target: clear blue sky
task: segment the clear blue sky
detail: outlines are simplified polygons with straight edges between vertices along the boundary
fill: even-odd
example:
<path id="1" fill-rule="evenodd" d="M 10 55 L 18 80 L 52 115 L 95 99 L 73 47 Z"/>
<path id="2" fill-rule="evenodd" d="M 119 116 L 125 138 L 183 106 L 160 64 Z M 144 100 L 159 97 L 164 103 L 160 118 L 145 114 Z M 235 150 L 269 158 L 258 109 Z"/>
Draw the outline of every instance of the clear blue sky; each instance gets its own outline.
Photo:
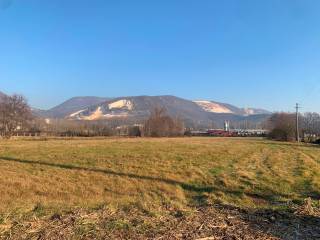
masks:
<path id="1" fill-rule="evenodd" d="M 103 96 L 150 95 L 171 94 L 190 99 L 209 99 L 226 102 L 244 107 L 249 106 L 266 108 L 270 110 L 292 110 L 295 103 L 300 102 L 306 110 L 320 111 L 320 0 L 125 0 L 0 0 L 0 91 L 24 94 L 33 106 L 41 108 L 51 107 L 72 96 L 87 95 Z"/>

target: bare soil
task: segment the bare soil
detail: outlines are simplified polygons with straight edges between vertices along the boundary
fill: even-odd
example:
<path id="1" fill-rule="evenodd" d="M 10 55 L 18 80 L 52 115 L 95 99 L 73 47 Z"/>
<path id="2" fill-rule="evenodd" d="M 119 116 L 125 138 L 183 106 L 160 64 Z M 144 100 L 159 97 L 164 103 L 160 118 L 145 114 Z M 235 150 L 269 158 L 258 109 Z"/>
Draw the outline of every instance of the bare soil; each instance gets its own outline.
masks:
<path id="1" fill-rule="evenodd" d="M 22 223 L 15 223 L 6 233 L 1 239 L 32 239 L 45 240 L 80 239 L 168 239 L 199 239 L 203 240 L 234 239 L 244 239 L 248 240 L 267 239 L 273 239 L 290 240 L 295 239 L 304 240 L 320 239 L 320 213 L 319 209 L 311 208 L 306 204 L 300 208 L 292 206 L 290 210 L 281 211 L 263 210 L 245 210 L 234 207 L 218 205 L 206 206 L 197 209 L 191 213 L 187 213 L 172 209 L 170 215 L 166 214 L 165 217 L 154 216 L 150 216 L 146 213 L 137 212 L 133 209 L 126 211 L 120 211 L 114 212 L 109 209 L 102 209 L 90 212 L 80 209 L 66 214 L 62 216 L 56 214 L 48 218 L 40 219 L 36 218 Z"/>

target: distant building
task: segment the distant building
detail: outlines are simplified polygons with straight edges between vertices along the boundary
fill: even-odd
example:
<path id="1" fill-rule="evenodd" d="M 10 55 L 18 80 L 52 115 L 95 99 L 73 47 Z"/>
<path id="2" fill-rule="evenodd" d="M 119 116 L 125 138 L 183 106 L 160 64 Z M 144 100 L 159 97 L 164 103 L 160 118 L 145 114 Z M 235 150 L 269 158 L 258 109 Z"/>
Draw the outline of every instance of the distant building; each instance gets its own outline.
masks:
<path id="1" fill-rule="evenodd" d="M 230 122 L 225 120 L 224 125 L 224 129 L 211 129 L 200 131 L 191 131 L 191 135 L 194 136 L 206 136 L 225 137 L 263 137 L 267 135 L 268 131 L 267 130 L 259 129 L 231 129 L 230 126 Z"/>
<path id="2" fill-rule="evenodd" d="M 230 122 L 229 121 L 225 121 L 224 124 L 224 131 L 229 132 L 230 130 Z"/>

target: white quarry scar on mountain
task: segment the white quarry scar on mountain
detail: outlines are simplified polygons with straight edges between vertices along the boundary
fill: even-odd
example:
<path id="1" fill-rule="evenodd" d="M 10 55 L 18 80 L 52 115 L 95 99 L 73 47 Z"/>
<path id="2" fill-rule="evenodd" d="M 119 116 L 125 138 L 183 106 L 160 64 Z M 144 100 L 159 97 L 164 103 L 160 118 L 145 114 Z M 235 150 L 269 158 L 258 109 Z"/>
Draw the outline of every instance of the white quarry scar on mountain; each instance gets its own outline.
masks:
<path id="1" fill-rule="evenodd" d="M 82 119 L 85 120 L 95 120 L 99 119 L 103 117 L 103 113 L 102 112 L 101 107 L 98 107 L 93 113 L 88 116 L 83 116 Z"/>
<path id="2" fill-rule="evenodd" d="M 69 115 L 70 118 L 76 118 L 80 120 L 97 120 L 107 118 L 127 117 L 130 115 L 126 112 L 115 113 L 111 112 L 111 113 L 104 114 L 100 105 L 94 112 L 90 113 L 90 115 L 83 115 L 82 113 L 86 111 L 88 109 L 81 110 L 76 112 Z M 120 110 L 133 110 L 133 103 L 129 100 L 122 99 L 108 104 L 107 107 L 111 110 L 119 109 Z"/>
<path id="3" fill-rule="evenodd" d="M 69 115 L 69 117 L 75 117 L 81 113 L 85 111 L 85 110 L 86 109 L 82 110 L 76 112 Z"/>
<path id="4" fill-rule="evenodd" d="M 231 110 L 219 104 L 208 101 L 193 101 L 197 104 L 204 110 L 208 112 L 217 113 L 234 113 Z"/>
<path id="5" fill-rule="evenodd" d="M 255 110 L 254 109 L 246 108 L 244 109 L 245 115 L 249 116 L 250 115 L 254 115 L 255 114 Z"/>
<path id="6" fill-rule="evenodd" d="M 125 108 L 129 110 L 132 110 L 133 109 L 133 105 L 131 101 L 129 100 L 121 99 L 123 100 L 119 100 L 112 103 L 108 104 L 108 106 L 110 110 L 115 109 L 120 109 Z"/>
<path id="7" fill-rule="evenodd" d="M 102 107 L 97 107 L 97 109 L 89 115 L 87 116 L 81 115 L 82 112 L 86 110 L 82 110 L 76 113 L 70 115 L 70 117 L 75 118 L 79 120 L 86 120 L 90 121 L 103 119 L 118 118 L 128 117 L 129 115 L 129 114 L 125 112 L 115 113 L 110 113 L 104 114 L 102 110 Z"/>

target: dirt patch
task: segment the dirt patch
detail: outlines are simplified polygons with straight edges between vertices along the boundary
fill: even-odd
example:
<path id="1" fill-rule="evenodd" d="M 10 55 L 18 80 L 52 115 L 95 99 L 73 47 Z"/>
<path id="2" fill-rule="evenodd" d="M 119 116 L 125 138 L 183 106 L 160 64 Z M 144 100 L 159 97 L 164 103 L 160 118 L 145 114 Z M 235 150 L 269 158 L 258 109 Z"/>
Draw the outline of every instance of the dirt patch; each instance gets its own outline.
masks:
<path id="1" fill-rule="evenodd" d="M 79 239 L 171 239 L 243 239 L 251 240 L 264 239 L 280 239 L 282 240 L 297 239 L 301 240 L 320 239 L 320 213 L 319 209 L 312 209 L 312 213 L 308 212 L 311 209 L 306 205 L 299 207 L 294 207 L 288 211 L 277 211 L 267 210 L 263 211 L 245 210 L 228 206 L 215 205 L 202 207 L 191 213 L 187 213 L 176 210 L 171 210 L 169 214 L 164 217 L 157 216 L 153 216 L 147 213 L 138 212 L 133 209 L 125 211 L 113 211 L 109 209 L 102 209 L 93 211 L 77 210 L 64 215 L 56 214 L 48 218 L 39 219 L 35 218 L 28 221 L 13 223 L 9 229 L 2 233 L 1 239 L 36 239 L 40 240 Z"/>

